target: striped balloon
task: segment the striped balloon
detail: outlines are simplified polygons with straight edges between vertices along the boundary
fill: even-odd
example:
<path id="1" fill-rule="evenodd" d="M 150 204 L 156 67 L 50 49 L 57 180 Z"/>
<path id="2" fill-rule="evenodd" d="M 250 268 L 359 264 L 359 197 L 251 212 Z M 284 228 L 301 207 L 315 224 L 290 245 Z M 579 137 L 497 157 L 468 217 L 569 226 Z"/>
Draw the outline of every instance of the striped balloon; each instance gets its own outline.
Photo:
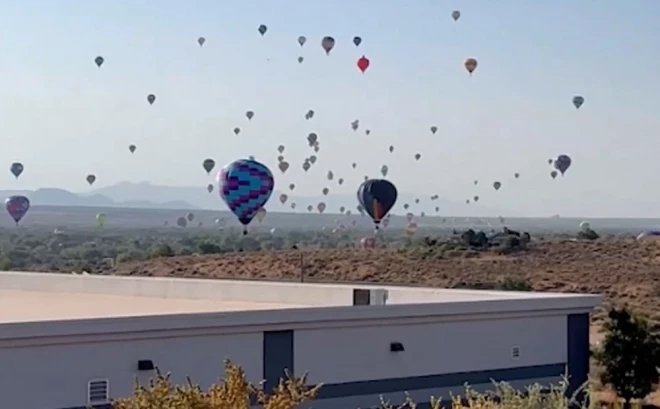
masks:
<path id="1" fill-rule="evenodd" d="M 232 212 L 244 226 L 248 225 L 257 214 L 262 207 L 266 205 L 274 189 L 274 181 L 272 173 L 265 165 L 254 160 L 242 159 L 229 164 L 219 171 L 217 179 L 219 194 Z M 243 234 L 247 234 L 246 226 Z"/>

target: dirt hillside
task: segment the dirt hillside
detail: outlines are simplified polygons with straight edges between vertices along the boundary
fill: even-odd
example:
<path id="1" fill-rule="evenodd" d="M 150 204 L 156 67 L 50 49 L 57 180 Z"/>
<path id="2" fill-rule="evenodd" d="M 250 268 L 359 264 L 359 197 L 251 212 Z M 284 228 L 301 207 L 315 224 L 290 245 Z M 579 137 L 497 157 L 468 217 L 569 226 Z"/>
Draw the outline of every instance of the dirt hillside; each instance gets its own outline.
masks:
<path id="1" fill-rule="evenodd" d="M 296 250 L 271 252 L 237 253 L 214 256 L 192 256 L 155 259 L 147 262 L 122 264 L 110 272 L 123 275 L 192 277 L 201 278 L 234 278 L 298 280 L 302 270 L 308 281 L 386 282 L 451 288 L 455 287 L 472 288 L 487 287 L 502 280 L 522 281 L 529 284 L 536 291 L 599 293 L 605 295 L 606 305 L 624 302 L 660 321 L 660 242 L 641 242 L 628 239 L 610 239 L 591 242 L 561 241 L 534 242 L 527 250 L 511 255 L 503 255 L 493 252 L 454 251 L 442 252 L 431 249 L 373 249 Z M 595 314 L 596 319 L 602 318 L 602 310 Z"/>

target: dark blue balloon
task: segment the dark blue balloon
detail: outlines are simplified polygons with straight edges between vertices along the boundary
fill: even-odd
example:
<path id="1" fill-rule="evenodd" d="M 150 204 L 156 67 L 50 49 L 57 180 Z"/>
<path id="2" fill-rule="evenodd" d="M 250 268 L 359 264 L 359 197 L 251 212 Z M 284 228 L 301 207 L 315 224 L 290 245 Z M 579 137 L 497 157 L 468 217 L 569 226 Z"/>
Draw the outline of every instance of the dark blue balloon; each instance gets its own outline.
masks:
<path id="1" fill-rule="evenodd" d="M 390 182 L 384 179 L 371 179 L 362 183 L 358 189 L 357 194 L 358 200 L 360 204 L 378 226 L 381 221 L 393 207 L 397 199 L 398 192 L 395 186 Z"/>

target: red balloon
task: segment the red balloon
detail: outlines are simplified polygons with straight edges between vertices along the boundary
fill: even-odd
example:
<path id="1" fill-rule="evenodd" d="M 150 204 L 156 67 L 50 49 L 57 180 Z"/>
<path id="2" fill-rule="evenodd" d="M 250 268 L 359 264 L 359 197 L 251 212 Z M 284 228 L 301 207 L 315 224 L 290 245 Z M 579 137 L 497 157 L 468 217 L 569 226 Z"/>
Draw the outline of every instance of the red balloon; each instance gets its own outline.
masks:
<path id="1" fill-rule="evenodd" d="M 367 70 L 370 64 L 370 60 L 364 56 L 363 56 L 357 61 L 357 65 L 358 67 L 362 72 L 363 73 Z"/>

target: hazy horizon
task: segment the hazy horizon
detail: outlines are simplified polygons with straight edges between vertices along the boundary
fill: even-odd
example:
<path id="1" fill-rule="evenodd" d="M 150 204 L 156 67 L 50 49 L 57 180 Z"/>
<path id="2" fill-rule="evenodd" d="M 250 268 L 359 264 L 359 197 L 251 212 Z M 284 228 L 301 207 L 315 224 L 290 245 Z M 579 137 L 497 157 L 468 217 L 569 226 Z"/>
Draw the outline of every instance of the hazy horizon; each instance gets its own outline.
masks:
<path id="1" fill-rule="evenodd" d="M 460 204 L 478 194 L 481 207 L 505 211 L 508 216 L 660 217 L 660 192 L 651 189 L 660 170 L 655 139 L 660 132 L 657 97 L 660 86 L 654 75 L 659 67 L 660 3 L 643 0 L 606 4 L 594 0 L 542 2 L 516 0 L 459 2 L 424 0 L 408 4 L 394 1 L 339 3 L 330 6 L 295 0 L 180 3 L 170 0 L 155 3 L 36 0 L 28 4 L 8 3 L 0 16 L 0 48 L 3 52 L 0 132 L 8 142 L 0 153 L 6 172 L 0 172 L 0 190 L 32 190 L 47 186 L 84 194 L 125 181 L 163 186 L 198 187 L 202 194 L 224 164 L 252 155 L 270 167 L 276 178 L 276 190 L 286 191 L 291 200 L 319 197 L 324 186 L 338 197 L 351 197 L 365 176 L 380 177 L 379 169 L 386 163 L 390 179 L 401 191 L 425 201 L 412 209 L 415 213 L 435 207 L 431 194 Z M 568 153 L 574 161 L 564 177 L 550 178 L 547 159 Z M 320 144 L 317 163 L 306 173 L 300 168 L 305 157 L 314 154 L 305 141 L 308 133 L 317 132 Z M 277 168 L 277 146 L 283 144 L 290 169 L 283 175 Z M 322 36 L 333 36 L 337 43 L 328 57 L 320 46 Z M 472 56 L 480 62 L 472 77 L 464 70 L 463 61 Z M 7 168 L 16 160 L 26 165 L 17 181 Z M 215 159 L 216 167 L 208 177 L 200 165 L 205 158 Z M 362 75 L 355 63 L 364 54 L 372 64 Z M 571 101 L 575 95 L 585 96 L 585 104 L 577 111 Z M 273 196 L 268 209 L 290 211 Z M 98 177 L 92 188 L 84 178 L 91 173 Z M 227 209 L 214 190 L 217 210 Z M 453 9 L 462 12 L 457 23 L 450 18 Z M 263 37 L 256 30 L 261 23 L 269 28 Z M 105 60 L 100 69 L 93 61 L 100 54 Z M 154 105 L 147 104 L 147 94 L 156 94 Z M 308 40 L 302 48 L 296 40 L 303 34 Z M 306 111 L 314 109 L 314 119 L 304 120 Z M 359 130 L 350 130 L 353 120 L 360 120 Z M 363 40 L 358 48 L 351 41 L 355 35 Z M 503 187 L 495 193 L 492 182 L 500 181 Z M 251 122 L 244 115 L 249 109 L 255 113 Z M 335 174 L 333 182 L 325 178 L 329 169 Z M 202 48 L 196 41 L 201 35 L 207 40 Z M 134 155 L 127 150 L 130 144 L 138 146 Z M 393 212 L 404 213 L 400 201 Z M 435 136 L 428 128 L 438 126 Z M 231 130 L 241 127 L 238 137 Z"/>

